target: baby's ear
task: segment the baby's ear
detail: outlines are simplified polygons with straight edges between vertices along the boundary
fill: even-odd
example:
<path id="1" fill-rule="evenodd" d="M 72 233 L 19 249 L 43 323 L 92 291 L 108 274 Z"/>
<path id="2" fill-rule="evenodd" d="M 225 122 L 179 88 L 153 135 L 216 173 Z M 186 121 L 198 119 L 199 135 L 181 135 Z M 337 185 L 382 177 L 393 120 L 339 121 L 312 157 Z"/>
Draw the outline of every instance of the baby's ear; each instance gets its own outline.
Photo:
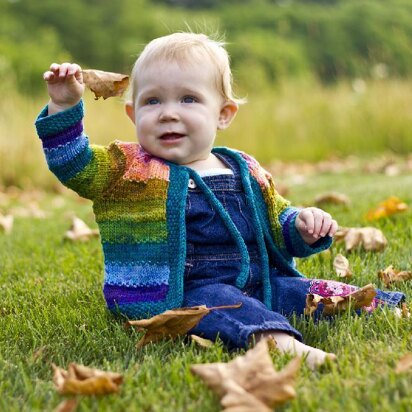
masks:
<path id="1" fill-rule="evenodd" d="M 125 110 L 127 115 L 131 120 L 134 124 L 135 122 L 135 116 L 134 107 L 132 103 L 130 102 L 126 102 L 125 106 Z"/>
<path id="2" fill-rule="evenodd" d="M 229 100 L 229 101 L 224 102 L 221 108 L 218 121 L 218 128 L 219 130 L 223 130 L 227 128 L 235 117 L 238 110 L 238 105 L 233 101 Z"/>

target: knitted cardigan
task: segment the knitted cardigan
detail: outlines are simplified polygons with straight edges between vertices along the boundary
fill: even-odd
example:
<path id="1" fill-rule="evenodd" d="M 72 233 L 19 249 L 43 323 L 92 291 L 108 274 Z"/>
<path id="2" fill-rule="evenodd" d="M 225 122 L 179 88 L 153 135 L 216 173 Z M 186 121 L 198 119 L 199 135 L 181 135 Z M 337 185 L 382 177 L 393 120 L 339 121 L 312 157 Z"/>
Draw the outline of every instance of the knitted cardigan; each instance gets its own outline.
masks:
<path id="1" fill-rule="evenodd" d="M 88 138 L 83 132 L 83 101 L 70 109 L 48 116 L 47 105 L 36 119 L 36 129 L 41 140 L 49 168 L 63 184 L 77 192 L 81 196 L 92 200 L 94 213 L 100 232 L 105 264 L 104 294 L 109 309 L 132 318 L 148 317 L 182 305 L 184 291 L 183 278 L 186 250 L 185 208 L 189 177 L 194 179 L 223 219 L 242 255 L 242 269 L 237 279 L 237 285 L 240 289 L 246 285 L 249 271 L 249 257 L 243 240 L 227 213 L 197 173 L 191 169 L 155 157 L 145 151 L 139 144 L 116 141 L 106 147 L 89 144 Z M 251 207 L 260 255 L 264 290 L 264 302 L 270 309 L 272 293 L 269 278 L 270 266 L 274 266 L 287 276 L 303 276 L 295 267 L 293 256 L 304 257 L 329 247 L 332 239 L 326 238 L 310 246 L 306 245 L 295 228 L 295 219 L 299 209 L 291 207 L 277 192 L 271 175 L 258 165 L 257 161 L 244 153 L 226 148 L 214 148 L 214 152 L 229 155 L 238 162 L 247 201 Z"/>

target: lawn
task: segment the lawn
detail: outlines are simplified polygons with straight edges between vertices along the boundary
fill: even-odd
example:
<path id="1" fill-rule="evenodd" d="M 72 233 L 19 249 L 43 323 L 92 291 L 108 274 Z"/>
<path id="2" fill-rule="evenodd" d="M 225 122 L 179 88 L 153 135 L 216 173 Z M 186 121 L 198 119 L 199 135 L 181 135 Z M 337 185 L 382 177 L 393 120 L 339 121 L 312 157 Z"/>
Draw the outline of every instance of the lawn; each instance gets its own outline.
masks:
<path id="1" fill-rule="evenodd" d="M 124 381 L 119 394 L 96 398 L 83 398 L 80 403 L 78 411 L 196 411 L 220 411 L 219 401 L 189 369 L 191 364 L 198 363 L 227 361 L 242 353 L 230 353 L 218 342 L 207 350 L 183 339 L 151 344 L 138 351 L 134 348 L 140 333 L 123 329 L 123 322 L 113 318 L 106 309 L 102 293 L 103 267 L 99 241 L 94 239 L 82 244 L 63 241 L 63 235 L 70 225 L 70 215 L 74 213 L 95 228 L 90 204 L 65 191 L 59 194 L 13 191 L 0 197 L 0 211 L 6 212 L 24 206 L 33 201 L 48 214 L 45 218 L 17 217 L 11 235 L 0 234 L 0 411 L 53 411 L 63 398 L 55 392 L 52 381 L 52 363 L 65 368 L 72 362 L 123 373 Z M 369 315 L 344 314 L 331 321 L 323 320 L 316 324 L 311 319 L 295 318 L 291 321 L 303 334 L 307 343 L 338 354 L 338 363 L 315 372 L 303 366 L 296 385 L 297 398 L 276 410 L 289 411 L 412 411 L 412 373 L 395 374 L 395 364 L 401 356 L 412 351 L 412 319 L 398 319 L 392 310 L 386 308 Z M 350 283 L 362 286 L 371 282 L 384 289 L 376 273 L 391 264 L 400 269 L 411 270 L 412 210 L 375 222 L 366 222 L 364 216 L 369 209 L 390 195 L 395 195 L 412 206 L 412 176 L 407 173 L 391 176 L 375 173 L 367 174 L 346 172 L 339 174 L 314 174 L 306 177 L 304 181 L 287 177 L 278 179 L 289 188 L 288 198 L 298 205 L 311 205 L 316 195 L 332 190 L 347 194 L 351 200 L 350 206 L 335 205 L 326 207 L 338 220 L 341 226 L 373 226 L 381 229 L 388 240 L 388 247 L 382 252 L 367 252 L 358 250 L 346 254 L 343 244 L 333 244 L 330 256 L 324 254 L 298 261 L 299 268 L 310 277 L 337 279 L 332 267 L 333 256 L 343 252 L 350 261 L 354 275 Z M 275 368 L 282 368 L 291 358 L 272 353 Z M 404 282 L 396 288 L 406 294 L 408 302 L 412 297 L 412 282 Z"/>

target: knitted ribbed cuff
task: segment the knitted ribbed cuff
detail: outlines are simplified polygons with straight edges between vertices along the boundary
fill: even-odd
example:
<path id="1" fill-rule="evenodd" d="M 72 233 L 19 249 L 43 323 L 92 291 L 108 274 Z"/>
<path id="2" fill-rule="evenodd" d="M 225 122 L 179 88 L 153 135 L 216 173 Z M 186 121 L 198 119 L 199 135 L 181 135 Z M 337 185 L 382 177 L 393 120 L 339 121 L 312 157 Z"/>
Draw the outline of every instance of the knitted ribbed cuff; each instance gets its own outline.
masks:
<path id="1" fill-rule="evenodd" d="M 47 139 L 52 137 L 62 132 L 67 129 L 73 127 L 77 123 L 82 120 L 84 116 L 84 112 L 83 101 L 81 100 L 78 104 L 66 110 L 50 115 L 48 115 L 48 106 L 46 105 L 37 118 L 35 124 L 37 133 L 41 139 Z"/>
<path id="2" fill-rule="evenodd" d="M 282 230 L 287 250 L 292 256 L 299 257 L 306 257 L 316 253 L 318 253 L 329 248 L 332 243 L 332 237 L 328 236 L 320 239 L 310 246 L 305 242 L 296 228 L 295 222 L 300 209 L 293 207 L 287 207 L 282 213 L 279 220 L 280 220 L 282 226 Z"/>

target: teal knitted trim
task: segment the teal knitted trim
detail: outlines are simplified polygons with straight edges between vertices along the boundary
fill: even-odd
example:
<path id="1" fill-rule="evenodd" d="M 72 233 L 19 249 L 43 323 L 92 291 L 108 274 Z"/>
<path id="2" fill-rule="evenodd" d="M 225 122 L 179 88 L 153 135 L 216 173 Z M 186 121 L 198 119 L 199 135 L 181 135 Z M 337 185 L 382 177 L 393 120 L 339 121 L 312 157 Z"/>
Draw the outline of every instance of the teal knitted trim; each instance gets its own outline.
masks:
<path id="1" fill-rule="evenodd" d="M 189 175 L 186 168 L 179 167 L 171 163 L 168 163 L 170 167 L 170 182 L 168 190 L 166 207 L 167 211 L 167 228 L 168 236 L 167 240 L 168 248 L 168 261 L 170 268 L 169 289 L 166 300 L 166 305 L 167 309 L 180 307 L 183 301 L 183 293 L 184 267 L 186 259 L 186 235 L 185 212 L 186 200 L 188 188 Z"/>

